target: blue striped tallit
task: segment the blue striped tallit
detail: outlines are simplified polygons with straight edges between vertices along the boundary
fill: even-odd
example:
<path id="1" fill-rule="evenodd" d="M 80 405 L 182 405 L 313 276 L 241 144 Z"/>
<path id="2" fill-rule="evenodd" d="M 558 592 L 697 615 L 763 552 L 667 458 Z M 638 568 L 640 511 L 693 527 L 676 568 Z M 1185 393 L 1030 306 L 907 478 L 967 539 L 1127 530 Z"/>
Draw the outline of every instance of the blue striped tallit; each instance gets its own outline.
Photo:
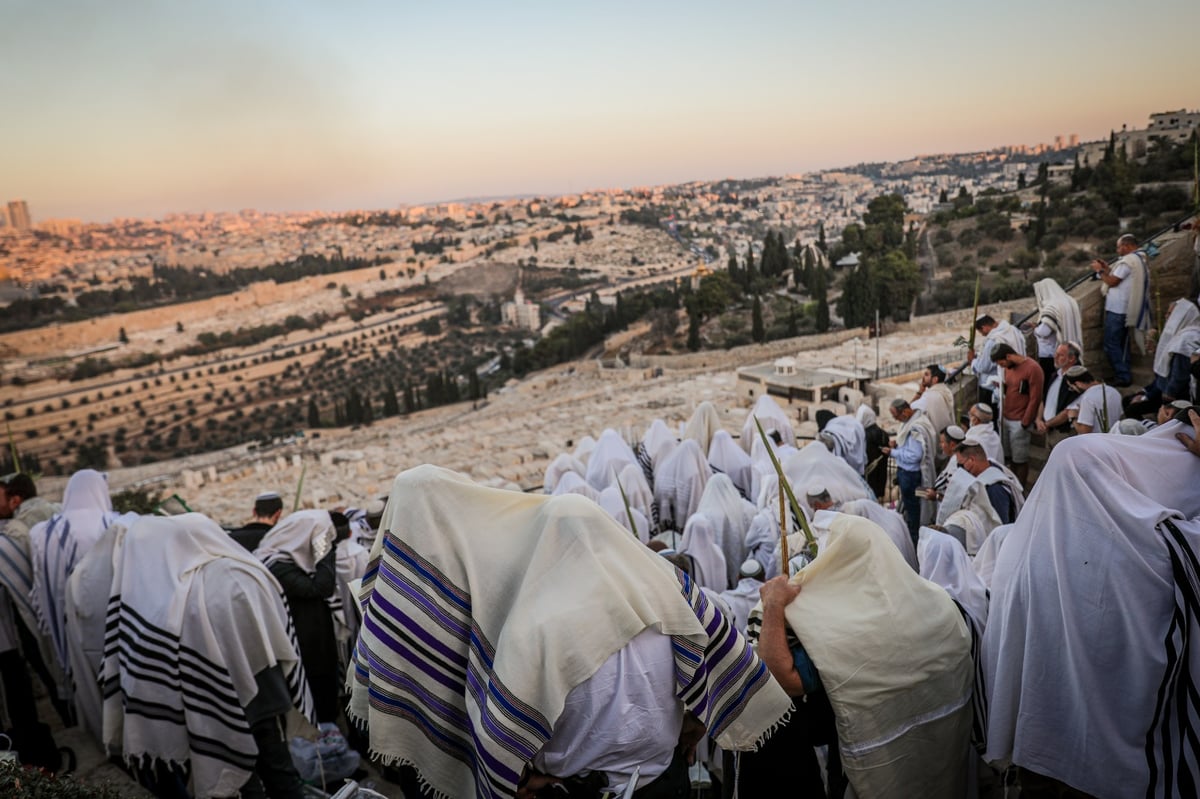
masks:
<path id="1" fill-rule="evenodd" d="M 423 784 L 442 797 L 498 797 L 514 795 L 523 768 L 550 738 L 567 693 L 635 635 L 653 624 L 672 637 L 677 697 L 730 749 L 753 747 L 790 707 L 790 702 L 737 631 L 691 581 L 649 552 L 593 503 L 576 496 L 523 495 L 486 488 L 434 467 L 420 467 L 397 477 L 360 595 L 363 619 L 349 674 L 352 718 L 368 727 L 372 751 L 386 762 L 414 765 Z"/>

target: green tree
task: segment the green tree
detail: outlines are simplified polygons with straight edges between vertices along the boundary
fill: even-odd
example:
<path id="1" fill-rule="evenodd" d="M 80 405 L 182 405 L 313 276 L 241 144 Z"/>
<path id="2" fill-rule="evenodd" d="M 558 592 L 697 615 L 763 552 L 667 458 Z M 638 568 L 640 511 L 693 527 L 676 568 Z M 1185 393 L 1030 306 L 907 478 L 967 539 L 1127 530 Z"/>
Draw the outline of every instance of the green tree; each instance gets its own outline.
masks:
<path id="1" fill-rule="evenodd" d="M 319 428 L 321 424 L 319 409 L 315 397 L 310 396 L 308 401 L 307 418 L 309 428 Z"/>
<path id="2" fill-rule="evenodd" d="M 824 221 L 823 220 L 819 222 L 818 231 L 818 236 L 817 245 L 823 253 L 828 253 L 828 248 L 826 238 L 826 234 Z"/>
<path id="3" fill-rule="evenodd" d="M 864 260 L 845 276 L 842 293 L 837 304 L 838 313 L 848 327 L 864 326 L 873 322 L 877 304 L 876 288 L 871 276 L 868 262 Z"/>
<path id="4" fill-rule="evenodd" d="M 701 346 L 700 331 L 700 320 L 699 315 L 691 310 L 688 310 L 688 316 L 689 322 L 686 346 L 689 351 L 695 352 L 699 350 Z"/>
<path id="5" fill-rule="evenodd" d="M 812 292 L 817 302 L 815 323 L 815 327 L 818 333 L 826 332 L 829 328 L 831 321 L 827 295 L 827 275 L 824 267 L 818 267 L 814 269 L 812 281 L 813 285 Z"/>
<path id="6" fill-rule="evenodd" d="M 385 384 L 385 389 L 383 399 L 383 416 L 392 417 L 400 414 L 400 410 L 396 387 L 394 383 L 389 379 Z"/>
<path id="7" fill-rule="evenodd" d="M 752 330 L 751 334 L 753 342 L 760 343 L 765 340 L 765 328 L 761 301 L 759 297 L 755 295 L 752 308 Z"/>
<path id="8" fill-rule="evenodd" d="M 128 344 L 129 340 L 124 327 L 121 327 L 119 331 L 119 342 L 123 344 Z"/>
<path id="9" fill-rule="evenodd" d="M 1025 172 L 1018 173 L 1017 188 L 1019 190 L 1026 188 L 1026 177 Z"/>
<path id="10" fill-rule="evenodd" d="M 878 308 L 882 316 L 903 320 L 908 318 L 911 306 L 921 287 L 921 277 L 919 268 L 915 262 L 898 249 L 887 252 L 883 257 L 873 261 L 870 271 L 871 281 L 877 289 Z"/>

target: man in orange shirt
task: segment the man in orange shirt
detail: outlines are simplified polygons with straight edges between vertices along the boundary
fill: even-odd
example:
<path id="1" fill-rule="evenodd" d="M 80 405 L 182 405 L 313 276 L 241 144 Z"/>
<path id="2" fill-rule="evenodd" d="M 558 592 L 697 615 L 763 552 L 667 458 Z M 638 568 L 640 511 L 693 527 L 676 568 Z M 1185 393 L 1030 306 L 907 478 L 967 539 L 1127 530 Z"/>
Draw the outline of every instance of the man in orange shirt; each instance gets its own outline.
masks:
<path id="1" fill-rule="evenodd" d="M 1012 465 L 1012 471 L 1020 481 L 1024 489 L 1028 490 L 1027 482 L 1031 431 L 1036 420 L 1039 404 L 1043 394 L 1044 375 L 1038 363 L 1032 359 L 1016 352 L 1008 344 L 1000 343 L 993 350 L 992 359 L 1003 368 L 1004 388 L 1001 432 L 1005 451 Z"/>

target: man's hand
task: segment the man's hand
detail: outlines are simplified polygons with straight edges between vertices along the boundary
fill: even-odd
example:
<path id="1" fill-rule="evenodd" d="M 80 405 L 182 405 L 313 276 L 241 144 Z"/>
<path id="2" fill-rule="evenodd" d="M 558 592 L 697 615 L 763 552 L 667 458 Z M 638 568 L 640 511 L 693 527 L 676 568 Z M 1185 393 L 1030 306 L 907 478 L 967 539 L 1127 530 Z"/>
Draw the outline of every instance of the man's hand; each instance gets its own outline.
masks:
<path id="1" fill-rule="evenodd" d="M 1107 262 L 1102 259 L 1095 259 L 1090 266 L 1095 273 L 1099 274 L 1108 268 Z"/>
<path id="2" fill-rule="evenodd" d="M 1035 428 L 1038 433 L 1043 434 L 1047 432 L 1048 428 L 1044 419 L 1040 418 L 1035 421 Z"/>
<path id="3" fill-rule="evenodd" d="M 925 498 L 931 501 L 939 501 L 941 497 L 935 488 L 928 488 L 922 492 Z"/>
<path id="4" fill-rule="evenodd" d="M 760 588 L 760 597 L 762 601 L 764 612 L 771 611 L 780 611 L 788 605 L 799 594 L 801 589 L 800 585 L 791 583 L 788 577 L 779 575 L 764 583 Z"/>
<path id="5" fill-rule="evenodd" d="M 685 752 L 689 766 L 695 764 L 696 754 L 696 748 L 700 740 L 702 740 L 707 731 L 705 726 L 698 717 L 689 711 L 685 711 L 678 744 Z"/>
<path id="6" fill-rule="evenodd" d="M 1200 415 L 1194 410 L 1188 410 L 1188 417 L 1194 429 L 1195 436 L 1189 436 L 1185 433 L 1177 433 L 1175 438 L 1189 451 L 1195 456 L 1200 457 Z"/>
<path id="7" fill-rule="evenodd" d="M 534 799 L 540 790 L 546 786 L 563 782 L 560 778 L 530 771 L 526 781 L 520 785 L 516 795 L 517 799 Z"/>

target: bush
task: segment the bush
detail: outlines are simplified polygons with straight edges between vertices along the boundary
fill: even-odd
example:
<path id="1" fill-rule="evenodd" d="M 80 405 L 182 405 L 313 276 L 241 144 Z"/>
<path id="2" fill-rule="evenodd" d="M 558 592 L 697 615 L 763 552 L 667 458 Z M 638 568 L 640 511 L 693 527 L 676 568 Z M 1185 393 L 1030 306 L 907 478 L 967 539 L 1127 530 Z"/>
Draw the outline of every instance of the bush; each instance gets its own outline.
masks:
<path id="1" fill-rule="evenodd" d="M 58 777 L 43 771 L 30 767 L 24 768 L 0 767 L 0 794 L 8 799 L 120 799 L 121 793 L 111 785 L 90 786 L 77 782 L 67 776 Z"/>

